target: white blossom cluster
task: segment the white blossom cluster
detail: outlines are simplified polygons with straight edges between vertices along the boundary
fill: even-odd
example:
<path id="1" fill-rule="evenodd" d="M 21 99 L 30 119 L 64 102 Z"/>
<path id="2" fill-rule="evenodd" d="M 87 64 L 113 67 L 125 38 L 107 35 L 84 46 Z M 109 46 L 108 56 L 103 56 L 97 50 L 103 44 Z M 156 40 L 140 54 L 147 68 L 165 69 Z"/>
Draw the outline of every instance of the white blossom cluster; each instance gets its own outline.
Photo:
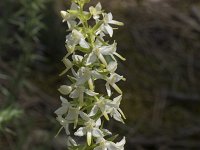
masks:
<path id="1" fill-rule="evenodd" d="M 107 35 L 111 37 L 113 36 L 113 29 L 112 25 L 122 25 L 124 23 L 113 20 L 113 17 L 111 13 L 106 13 L 102 8 L 101 4 L 99 2 L 94 8 L 93 6 L 89 7 L 89 11 L 84 11 L 84 5 L 91 0 L 72 0 L 72 4 L 70 9 L 66 11 L 61 11 L 62 21 L 67 23 L 70 32 L 66 37 L 66 44 L 67 54 L 62 60 L 66 68 L 60 75 L 63 75 L 70 71 L 67 75 L 71 82 L 71 85 L 62 85 L 58 90 L 63 95 L 59 98 L 62 102 L 62 106 L 55 111 L 58 121 L 65 130 L 68 136 L 67 140 L 68 148 L 74 150 L 83 150 L 87 149 L 96 150 L 124 150 L 125 136 L 120 142 L 114 143 L 114 139 L 111 132 L 103 128 L 102 120 L 109 120 L 111 117 L 120 122 L 124 123 L 125 116 L 119 106 L 122 99 L 122 92 L 116 83 L 121 80 L 125 80 L 125 78 L 115 72 L 118 65 L 116 57 L 120 58 L 122 60 L 126 59 L 116 52 L 117 48 L 117 44 L 115 41 L 109 45 L 109 41 L 105 41 L 104 38 Z M 97 87 L 96 80 L 102 80 L 105 82 L 105 86 L 107 93 L 103 94 L 96 91 Z M 72 138 L 77 136 L 79 137 L 85 136 L 87 142 L 81 144 L 77 142 Z M 114 91 L 119 94 L 116 98 L 114 95 Z M 74 130 L 74 133 L 69 132 Z M 68 128 L 74 128 L 71 130 Z"/>

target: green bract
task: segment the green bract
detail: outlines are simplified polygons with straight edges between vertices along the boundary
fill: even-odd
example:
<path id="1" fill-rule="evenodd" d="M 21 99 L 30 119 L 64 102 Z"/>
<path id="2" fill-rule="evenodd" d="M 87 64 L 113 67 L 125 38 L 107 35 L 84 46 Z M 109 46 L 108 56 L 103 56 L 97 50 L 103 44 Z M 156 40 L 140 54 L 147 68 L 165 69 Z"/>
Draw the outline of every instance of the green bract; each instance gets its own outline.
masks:
<path id="1" fill-rule="evenodd" d="M 113 20 L 113 17 L 111 13 L 106 13 L 102 8 L 101 4 L 99 3 L 95 6 L 91 6 L 88 11 L 83 10 L 85 4 L 91 0 L 72 0 L 72 4 L 70 9 L 66 11 L 61 11 L 61 15 L 63 19 L 63 22 L 67 22 L 68 28 L 70 32 L 66 37 L 66 41 L 65 45 L 68 52 L 62 60 L 66 68 L 60 75 L 64 75 L 69 71 L 71 71 L 72 76 L 67 75 L 71 82 L 71 85 L 61 85 L 58 90 L 62 95 L 60 98 L 62 102 L 62 106 L 55 111 L 58 120 L 68 136 L 67 144 L 69 149 L 78 150 L 92 149 L 95 150 L 124 150 L 125 138 L 123 138 L 120 142 L 116 143 L 113 142 L 112 133 L 106 129 L 103 128 L 102 119 L 109 120 L 113 118 L 118 121 L 124 123 L 125 116 L 120 108 L 120 103 L 122 99 L 122 91 L 116 82 L 126 79 L 115 72 L 118 65 L 116 57 L 125 60 L 121 55 L 117 53 L 117 44 L 115 41 L 109 44 L 111 42 L 103 40 L 106 35 L 113 37 L 113 29 L 112 25 L 123 25 L 123 23 L 118 21 Z M 106 93 L 95 92 L 98 85 L 94 84 L 96 80 L 103 80 L 105 84 Z M 87 143 L 82 144 L 78 143 L 71 137 L 81 137 L 85 135 Z M 73 127 L 75 131 L 74 133 L 70 133 L 70 128 Z M 120 96 L 113 97 L 114 92 Z"/>

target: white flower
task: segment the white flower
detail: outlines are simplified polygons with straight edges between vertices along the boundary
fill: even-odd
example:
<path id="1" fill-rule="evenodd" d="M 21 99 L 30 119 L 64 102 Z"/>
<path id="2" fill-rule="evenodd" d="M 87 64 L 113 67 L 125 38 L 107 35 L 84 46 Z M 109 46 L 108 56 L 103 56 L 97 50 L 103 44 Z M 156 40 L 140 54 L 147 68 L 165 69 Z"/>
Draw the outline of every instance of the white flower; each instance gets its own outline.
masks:
<path id="1" fill-rule="evenodd" d="M 89 116 L 94 116 L 98 111 L 99 110 L 100 110 L 106 119 L 109 120 L 108 113 L 107 115 L 108 111 L 110 111 L 111 108 L 110 107 L 108 104 L 111 103 L 111 100 L 105 99 L 104 97 L 100 97 L 99 100 L 97 97 L 97 103 L 96 101 L 92 109 L 91 108 L 91 113 L 90 111 Z"/>
<path id="2" fill-rule="evenodd" d="M 78 85 L 82 85 L 91 78 L 91 75 L 92 73 L 89 68 L 85 67 L 81 67 L 77 72 L 77 74 L 74 70 L 73 68 L 72 71 L 72 72 L 75 78 L 76 78 L 76 82 L 75 85 L 80 86 Z"/>
<path id="3" fill-rule="evenodd" d="M 116 62 L 116 60 L 113 55 L 115 55 L 121 59 L 124 60 L 126 59 L 124 58 L 119 54 L 116 52 L 117 48 L 117 43 L 114 42 L 112 45 L 104 46 L 100 47 L 100 51 L 102 55 L 110 55 Z"/>
<path id="4" fill-rule="evenodd" d="M 71 14 L 66 11 L 62 11 L 60 12 L 63 19 L 63 22 L 67 21 L 68 27 L 69 29 L 73 29 L 77 24 L 76 20 L 75 22 L 76 17 L 75 16 Z M 79 8 L 77 4 L 73 3 L 72 4 L 70 9 L 73 10 L 77 10 Z"/>
<path id="5" fill-rule="evenodd" d="M 77 72 L 77 74 L 74 70 L 73 68 L 72 71 L 72 72 L 74 76 L 76 81 L 75 85 L 77 86 L 81 86 L 85 84 L 85 82 L 89 81 L 88 82 L 88 84 L 91 90 L 93 90 L 94 85 L 93 84 L 93 80 L 99 79 L 104 77 L 103 76 L 95 70 L 92 70 L 87 67 L 81 67 Z"/>
<path id="6" fill-rule="evenodd" d="M 90 14 L 91 13 L 92 14 L 94 19 L 96 20 L 100 18 L 100 16 L 99 15 L 103 12 L 101 11 L 102 7 L 100 1 L 94 8 L 93 6 L 89 7 Z"/>
<path id="7" fill-rule="evenodd" d="M 115 143 L 111 141 L 108 141 L 101 137 L 102 138 L 98 138 L 97 143 L 98 144 L 100 145 L 96 147 L 95 146 L 94 150 L 124 150 L 125 141 L 125 137 L 119 142 Z"/>
<path id="8" fill-rule="evenodd" d="M 103 98 L 105 97 L 101 97 L 98 99 L 97 97 L 97 102 L 94 103 L 94 105 L 89 114 L 89 116 L 93 116 L 97 114 L 98 110 L 102 111 L 101 112 L 108 121 L 109 119 L 108 114 L 116 120 L 121 122 L 124 123 L 123 118 L 122 120 L 122 116 L 125 120 L 126 119 L 124 114 L 120 108 L 120 103 L 122 99 L 122 95 L 119 96 L 113 99 L 113 101 L 112 101 L 108 99 Z"/>
<path id="9" fill-rule="evenodd" d="M 76 136 L 82 136 L 87 135 L 87 142 L 89 146 L 91 145 L 92 137 L 92 136 L 97 138 L 102 137 L 104 136 L 102 131 L 99 128 L 99 127 L 101 124 L 101 120 L 100 118 L 96 121 L 88 117 L 90 116 L 86 115 L 88 114 L 82 113 L 80 114 L 84 121 L 87 121 L 84 123 L 85 127 L 81 127 L 73 134 Z"/>
<path id="10" fill-rule="evenodd" d="M 126 118 L 124 114 L 120 108 L 120 106 L 119 108 L 122 99 L 122 95 L 119 95 L 119 96 L 113 99 L 114 100 L 109 102 L 111 103 L 107 104 L 110 106 L 108 112 L 111 116 L 112 117 L 116 120 L 121 122 L 124 123 L 123 118 L 122 120 L 122 116 L 125 120 Z"/>
<path id="11" fill-rule="evenodd" d="M 74 16 L 73 16 L 67 12 L 65 11 L 61 11 L 61 15 L 63 19 L 63 22 L 67 21 L 68 27 L 70 29 L 72 29 L 76 26 L 77 22 L 75 20 Z"/>
<path id="12" fill-rule="evenodd" d="M 74 99 L 77 98 L 78 98 L 81 105 L 83 104 L 84 97 L 84 93 L 85 93 L 90 96 L 95 96 L 99 94 L 97 93 L 96 93 L 91 90 L 85 88 L 85 86 L 76 86 L 76 87 L 71 93 L 69 96 L 69 97 Z"/>
<path id="13" fill-rule="evenodd" d="M 65 119 L 69 122 L 74 123 L 74 130 L 76 127 L 78 122 L 78 118 L 80 111 L 80 109 L 79 108 L 71 107 L 70 107 L 68 111 L 67 115 Z"/>
<path id="14" fill-rule="evenodd" d="M 60 98 L 62 102 L 62 106 L 55 111 L 55 112 L 57 115 L 58 116 L 57 119 L 60 123 L 65 129 L 67 134 L 69 134 L 69 132 L 68 127 L 70 123 L 74 123 L 74 129 L 77 126 L 79 113 L 80 113 L 80 108 L 76 108 L 72 106 L 70 102 L 68 102 L 68 100 L 62 97 L 60 97 Z M 64 115 L 67 117 L 63 118 L 63 116 Z M 66 114 L 68 115 L 65 115 Z"/>
<path id="15" fill-rule="evenodd" d="M 108 96 L 111 96 L 111 90 L 110 85 L 120 94 L 122 94 L 122 92 L 120 88 L 116 85 L 116 83 L 123 79 L 124 80 L 126 80 L 122 77 L 124 76 L 121 76 L 115 73 L 111 73 L 110 75 L 111 76 L 106 79 L 107 83 L 105 84 L 106 86 L 106 88 Z"/>
<path id="16" fill-rule="evenodd" d="M 99 59 L 106 67 L 107 65 L 107 63 L 100 50 L 98 46 L 97 46 L 95 47 L 94 47 L 93 51 L 89 54 L 87 60 L 86 61 L 86 65 L 90 65 L 97 61 Z"/>
<path id="17" fill-rule="evenodd" d="M 112 24 L 120 26 L 121 26 L 125 25 L 121 22 L 114 20 L 113 19 L 112 13 L 107 13 L 109 14 L 105 13 L 103 14 L 104 16 L 104 23 L 107 24 Z"/>
<path id="18" fill-rule="evenodd" d="M 85 67 L 81 67 L 78 71 L 77 74 L 72 68 L 72 72 L 75 78 L 74 78 L 76 81 L 73 86 L 74 88 L 74 90 L 70 93 L 69 97 L 72 98 L 78 98 L 80 102 L 81 106 L 83 104 L 84 94 L 85 93 L 90 96 L 94 96 L 99 94 L 93 91 L 94 87 L 93 84 L 93 80 L 94 80 L 100 77 L 99 73 L 98 72 L 93 70 L 94 71 L 90 71 L 89 68 Z M 90 89 L 87 89 L 85 86 L 85 84 L 87 81 Z"/>
<path id="19" fill-rule="evenodd" d="M 104 46 L 96 45 L 98 46 L 94 47 L 93 51 L 89 54 L 87 59 L 86 61 L 86 65 L 88 65 L 92 64 L 97 61 L 97 57 L 105 66 L 107 66 L 107 62 L 105 58 L 104 59 L 104 55 L 107 56 L 105 55 L 109 55 L 116 61 L 117 61 L 114 56 L 115 55 L 121 59 L 124 60 L 126 59 L 124 58 L 119 54 L 116 51 L 117 47 L 116 49 L 117 44 L 115 43 L 111 44 L 113 45 Z"/>
<path id="20" fill-rule="evenodd" d="M 81 32 L 75 29 L 73 29 L 71 34 L 70 32 L 70 34 L 66 36 L 66 47 L 69 53 L 68 55 L 74 52 L 75 48 L 78 44 L 83 48 L 87 48 L 85 49 L 89 48 L 89 44 L 86 42 L 85 38 Z"/>
<path id="21" fill-rule="evenodd" d="M 124 24 L 121 22 L 113 20 L 113 18 L 112 13 L 108 13 L 107 15 L 107 13 L 103 13 L 104 19 L 103 18 L 104 22 L 104 25 L 103 23 L 102 28 L 104 32 L 109 34 L 111 38 L 113 35 L 113 28 L 108 24 L 112 24 L 121 26 Z"/>
<path id="22" fill-rule="evenodd" d="M 70 106 L 71 108 L 71 105 L 68 101 L 68 100 L 64 98 L 61 96 L 60 95 L 60 99 L 62 102 L 62 106 L 55 111 L 56 114 L 59 115 L 64 115 L 66 112 L 67 114 L 67 112 L 69 108 Z"/>
<path id="23" fill-rule="evenodd" d="M 117 43 L 110 44 L 109 40 L 104 40 L 105 35 L 113 36 L 113 30 L 112 25 L 124 25 L 121 22 L 113 20 L 113 17 L 111 13 L 105 13 L 100 3 L 93 7 L 94 6 L 89 7 L 89 11 L 84 11 L 85 5 L 91 0 L 72 0 L 72 4 L 70 10 L 60 12 L 64 22 L 67 22 L 70 32 L 66 37 L 66 45 L 67 53 L 62 61 L 65 65 L 65 69 L 60 75 L 64 74 L 70 70 L 72 74 L 68 75 L 72 85 L 61 85 L 58 91 L 63 95 L 67 97 L 70 101 L 61 96 L 60 99 L 62 102 L 61 106 L 55 112 L 57 116 L 57 120 L 61 125 L 62 127 L 59 131 L 64 128 L 67 135 L 68 135 L 67 144 L 69 149 L 77 149 L 82 148 L 86 149 L 92 147 L 93 150 L 124 150 L 125 138 L 124 138 L 119 142 L 115 143 L 111 141 L 104 139 L 112 134 L 108 129 L 103 129 L 103 125 L 101 122 L 101 117 L 104 116 L 108 121 L 110 116 L 111 117 L 118 121 L 124 122 L 125 117 L 120 107 L 122 96 L 122 90 L 115 84 L 121 80 L 126 80 L 115 72 L 118 65 L 116 57 L 125 60 L 121 55 L 117 53 Z M 82 147 L 70 136 L 69 128 L 73 125 L 75 131 L 74 136 L 86 136 L 87 140 L 86 146 Z M 104 80 L 106 88 L 107 94 L 97 93 L 95 89 L 98 83 L 98 79 Z M 112 99 L 110 98 L 112 94 L 111 87 L 121 95 Z M 88 115 L 84 112 L 90 113 Z M 93 22 L 90 22 L 92 18 Z"/>
<path id="24" fill-rule="evenodd" d="M 63 118 L 63 114 L 64 116 L 68 111 L 70 107 L 72 107 L 70 103 L 69 104 L 68 100 L 62 97 L 60 97 L 60 99 L 62 102 L 62 106 L 55 111 L 56 115 L 57 113 L 57 118 L 56 118 L 59 123 L 63 126 L 65 130 L 67 135 L 68 135 L 70 134 L 69 129 L 69 124 L 73 122 L 68 121 L 66 118 Z"/>

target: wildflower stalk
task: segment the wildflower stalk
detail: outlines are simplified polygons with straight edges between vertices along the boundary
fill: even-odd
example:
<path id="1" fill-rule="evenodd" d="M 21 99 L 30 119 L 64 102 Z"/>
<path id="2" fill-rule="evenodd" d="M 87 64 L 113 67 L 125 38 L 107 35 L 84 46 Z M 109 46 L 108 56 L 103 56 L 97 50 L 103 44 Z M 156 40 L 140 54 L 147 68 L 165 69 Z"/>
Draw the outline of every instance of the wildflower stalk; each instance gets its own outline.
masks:
<path id="1" fill-rule="evenodd" d="M 123 123 L 124 123 L 125 116 L 119 106 L 122 99 L 122 92 L 116 83 L 121 80 L 125 80 L 125 78 L 115 72 L 118 65 L 116 57 L 122 60 L 126 59 L 116 52 L 117 48 L 117 43 L 104 40 L 106 35 L 113 37 L 113 29 L 111 25 L 115 25 L 122 26 L 124 23 L 114 20 L 111 13 L 106 13 L 102 8 L 101 4 L 99 2 L 94 8 L 93 6 L 89 7 L 89 11 L 85 11 L 84 8 L 85 4 L 90 2 L 90 0 L 72 0 L 71 8 L 66 11 L 61 11 L 62 21 L 67 23 L 69 33 L 66 37 L 66 44 L 67 53 L 62 60 L 66 68 L 60 75 L 65 75 L 68 71 L 72 71 L 67 75 L 71 82 L 71 85 L 61 85 L 58 90 L 62 95 L 60 99 L 63 105 L 55 111 L 58 121 L 62 126 L 68 137 L 68 149 L 77 150 L 84 150 L 88 149 L 101 150 L 124 150 L 125 136 L 120 142 L 114 143 L 114 137 L 111 132 L 103 128 L 102 120 L 106 120 L 108 121 L 112 118 Z M 105 86 L 107 93 L 101 93 L 97 92 L 98 85 L 94 83 L 97 79 L 106 82 Z M 86 137 L 86 142 L 82 144 L 75 141 L 76 137 Z M 72 127 L 76 131 L 73 133 L 69 132 Z M 113 96 L 115 92 L 119 95 L 117 97 Z"/>

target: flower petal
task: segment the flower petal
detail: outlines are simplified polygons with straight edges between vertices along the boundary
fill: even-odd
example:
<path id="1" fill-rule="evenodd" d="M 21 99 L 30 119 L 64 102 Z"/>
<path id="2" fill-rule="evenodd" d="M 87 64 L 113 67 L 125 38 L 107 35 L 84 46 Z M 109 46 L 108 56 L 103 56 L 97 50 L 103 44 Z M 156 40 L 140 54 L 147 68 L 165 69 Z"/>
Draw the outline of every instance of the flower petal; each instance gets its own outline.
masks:
<path id="1" fill-rule="evenodd" d="M 117 68 L 117 64 L 118 65 L 116 61 L 112 61 L 108 64 L 107 69 L 109 72 L 115 72 Z"/>
<path id="2" fill-rule="evenodd" d="M 105 84 L 107 92 L 107 93 L 110 98 L 111 95 L 111 89 L 109 84 L 107 83 Z"/>
<path id="3" fill-rule="evenodd" d="M 60 13 L 63 19 L 63 22 L 67 21 L 70 17 L 70 14 L 68 12 L 64 11 L 60 11 Z"/>
<path id="4" fill-rule="evenodd" d="M 122 99 L 122 95 L 120 95 L 118 96 L 113 99 L 113 103 L 117 105 L 119 108 L 120 103 Z"/>
<path id="5" fill-rule="evenodd" d="M 88 49 L 90 47 L 88 43 L 83 39 L 81 38 L 79 43 L 82 48 L 84 48 Z"/>
<path id="6" fill-rule="evenodd" d="M 115 84 L 115 83 L 110 85 L 120 94 L 122 94 L 122 92 L 120 88 Z"/>
<path id="7" fill-rule="evenodd" d="M 125 23 L 114 20 L 112 20 L 108 23 L 120 26 L 123 26 L 124 24 Z"/>
<path id="8" fill-rule="evenodd" d="M 80 94 L 78 90 L 79 89 L 76 89 L 72 91 L 69 96 L 71 98 L 78 98 Z"/>
<path id="9" fill-rule="evenodd" d="M 85 113 L 81 111 L 80 110 L 80 114 L 81 118 L 85 120 L 85 121 L 89 121 L 90 119 L 89 115 L 88 115 Z"/>
<path id="10" fill-rule="evenodd" d="M 92 135 L 91 131 L 88 131 L 87 134 L 87 142 L 90 147 L 92 139 Z"/>
<path id="11" fill-rule="evenodd" d="M 94 116 L 98 111 L 98 106 L 96 105 L 94 105 L 89 114 L 89 116 Z"/>
<path id="12" fill-rule="evenodd" d="M 120 149 L 121 150 L 124 146 L 126 142 L 126 140 L 124 136 L 123 139 L 119 142 L 116 143 L 116 144 Z"/>
<path id="13" fill-rule="evenodd" d="M 109 24 L 105 24 L 107 25 L 104 25 L 104 27 L 106 31 L 110 36 L 111 38 L 113 35 L 113 29 Z"/>
<path id="14" fill-rule="evenodd" d="M 100 53 L 98 57 L 102 63 L 106 66 L 107 66 L 107 64 L 106 60 L 102 54 Z"/>
<path id="15" fill-rule="evenodd" d="M 92 77 L 95 79 L 102 79 L 103 77 L 103 75 L 102 75 L 95 70 L 93 70 L 92 73 Z"/>
<path id="16" fill-rule="evenodd" d="M 96 57 L 95 53 L 91 52 L 93 53 L 90 53 L 86 61 L 86 65 L 90 65 L 94 63 L 97 59 L 97 55 Z"/>
<path id="17" fill-rule="evenodd" d="M 99 118 L 96 122 L 96 126 L 98 127 L 101 126 L 101 118 Z"/>
<path id="18" fill-rule="evenodd" d="M 76 108 L 71 107 L 70 109 L 69 107 L 68 113 L 66 117 L 66 119 L 70 121 L 74 121 L 78 118 L 79 110 Z"/>
<path id="19" fill-rule="evenodd" d="M 109 55 L 113 54 L 116 50 L 117 43 L 116 45 L 116 43 L 112 43 L 114 44 L 107 46 L 103 46 L 99 48 L 101 54 L 104 55 Z"/>
<path id="20" fill-rule="evenodd" d="M 97 11 L 101 11 L 102 7 L 100 2 L 98 2 L 98 3 L 95 7 Z"/>
<path id="21" fill-rule="evenodd" d="M 93 136 L 99 138 L 97 137 L 102 137 L 103 136 L 103 132 L 99 129 L 97 128 L 93 128 L 92 133 Z"/>
<path id="22" fill-rule="evenodd" d="M 81 127 L 73 134 L 76 136 L 84 136 L 86 133 L 86 128 L 85 127 Z"/>
<path id="23" fill-rule="evenodd" d="M 115 143 L 111 142 L 110 142 L 106 144 L 108 145 L 107 146 L 108 150 L 122 150 L 120 149 L 119 149 Z"/>
<path id="24" fill-rule="evenodd" d="M 109 130 L 105 129 L 103 129 L 101 130 L 105 133 L 104 134 L 108 135 L 112 135 L 112 134 Z"/>
<path id="25" fill-rule="evenodd" d="M 70 9 L 71 10 L 77 10 L 79 7 L 76 3 L 72 2 Z"/>
<path id="26" fill-rule="evenodd" d="M 115 111 L 113 115 L 113 118 L 118 121 L 124 123 L 123 119 L 121 118 L 121 114 L 117 111 Z"/>
<path id="27" fill-rule="evenodd" d="M 69 105 L 69 103 L 67 99 L 61 96 L 60 95 L 60 99 L 62 103 L 62 105 Z"/>
<path id="28" fill-rule="evenodd" d="M 113 18 L 112 13 L 108 13 L 107 16 L 107 18 L 110 24 L 110 20 L 111 22 Z"/>
<path id="29" fill-rule="evenodd" d="M 63 106 L 59 108 L 54 112 L 58 115 L 62 115 L 65 114 L 68 110 L 68 106 Z"/>
<path id="30" fill-rule="evenodd" d="M 86 89 L 85 92 L 86 94 L 90 96 L 95 96 L 99 94 L 91 90 Z"/>

